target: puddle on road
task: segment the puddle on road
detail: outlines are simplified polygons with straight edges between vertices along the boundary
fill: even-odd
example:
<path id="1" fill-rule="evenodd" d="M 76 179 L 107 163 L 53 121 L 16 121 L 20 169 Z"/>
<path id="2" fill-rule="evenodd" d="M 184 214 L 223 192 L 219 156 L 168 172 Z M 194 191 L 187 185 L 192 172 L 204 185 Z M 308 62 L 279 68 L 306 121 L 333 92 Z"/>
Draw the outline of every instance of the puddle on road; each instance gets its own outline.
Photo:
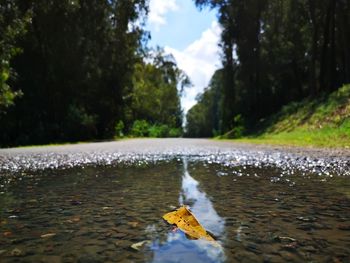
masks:
<path id="1" fill-rule="evenodd" d="M 230 167 L 184 159 L 166 162 L 129 166 L 86 168 L 27 173 L 15 176 L 0 177 L 0 262 L 6 262 L 279 262 L 283 261 L 302 262 L 350 262 L 350 182 L 348 177 L 290 174 L 274 168 Z M 209 242 L 201 240 L 189 240 L 181 231 L 175 231 L 162 220 L 162 215 L 182 204 L 188 205 L 204 227 L 217 238 L 219 245 L 214 246 Z"/>

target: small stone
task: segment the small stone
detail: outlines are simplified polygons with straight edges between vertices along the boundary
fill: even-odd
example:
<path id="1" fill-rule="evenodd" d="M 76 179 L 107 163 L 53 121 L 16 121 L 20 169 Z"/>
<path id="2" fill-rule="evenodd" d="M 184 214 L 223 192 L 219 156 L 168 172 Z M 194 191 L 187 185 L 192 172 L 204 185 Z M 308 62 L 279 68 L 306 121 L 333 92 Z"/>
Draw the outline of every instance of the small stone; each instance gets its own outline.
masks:
<path id="1" fill-rule="evenodd" d="M 278 236 L 274 239 L 281 242 L 296 242 L 296 239 L 290 237 L 284 236 Z"/>
<path id="2" fill-rule="evenodd" d="M 3 235 L 4 237 L 8 237 L 12 236 L 12 232 L 8 231 L 4 232 Z"/>
<path id="3" fill-rule="evenodd" d="M 133 227 L 134 228 L 138 226 L 139 224 L 139 222 L 128 222 L 127 224 Z"/>
<path id="4" fill-rule="evenodd" d="M 41 238 L 50 238 L 55 236 L 57 234 L 55 233 L 49 233 L 41 235 Z"/>
<path id="5" fill-rule="evenodd" d="M 283 248 L 290 250 L 295 250 L 298 246 L 297 242 L 293 242 L 285 245 L 283 245 Z"/>
<path id="6" fill-rule="evenodd" d="M 10 254 L 12 255 L 10 256 L 16 257 L 23 256 L 23 253 L 20 249 L 16 248 L 12 250 Z"/>
<path id="7" fill-rule="evenodd" d="M 81 201 L 75 200 L 71 200 L 71 205 L 80 205 L 83 203 Z"/>

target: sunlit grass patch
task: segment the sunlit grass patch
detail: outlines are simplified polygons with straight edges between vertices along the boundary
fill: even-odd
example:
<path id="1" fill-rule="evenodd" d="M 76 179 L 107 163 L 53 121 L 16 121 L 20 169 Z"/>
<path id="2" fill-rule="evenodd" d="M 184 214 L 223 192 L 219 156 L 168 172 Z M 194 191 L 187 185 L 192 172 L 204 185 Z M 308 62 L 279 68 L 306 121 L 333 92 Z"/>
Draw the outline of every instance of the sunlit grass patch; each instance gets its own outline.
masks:
<path id="1" fill-rule="evenodd" d="M 314 100 L 309 99 L 299 102 L 294 102 L 287 105 L 278 113 L 274 115 L 266 121 L 263 129 L 259 133 L 250 135 L 236 140 L 245 142 L 288 145 L 307 146 L 335 147 L 350 148 L 350 85 L 346 85 L 328 96 L 323 96 Z"/>

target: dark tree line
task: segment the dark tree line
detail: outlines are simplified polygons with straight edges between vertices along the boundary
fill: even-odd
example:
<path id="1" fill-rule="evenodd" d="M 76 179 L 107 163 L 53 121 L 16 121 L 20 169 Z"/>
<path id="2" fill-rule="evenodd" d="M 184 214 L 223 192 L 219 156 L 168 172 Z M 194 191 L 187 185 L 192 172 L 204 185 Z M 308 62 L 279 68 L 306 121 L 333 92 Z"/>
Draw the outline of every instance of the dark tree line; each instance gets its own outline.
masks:
<path id="1" fill-rule="evenodd" d="M 147 34 L 142 28 L 148 12 L 148 0 L 26 0 L 0 0 L 0 57 L 1 61 L 0 112 L 0 146 L 4 146 L 84 140 L 112 138 L 115 134 L 116 124 L 122 122 L 125 133 L 130 128 L 137 114 L 130 114 L 130 109 L 136 110 L 133 104 L 138 94 L 134 94 L 135 81 L 142 70 L 159 68 L 159 65 L 152 66 L 144 62 Z M 179 96 L 176 89 L 171 91 L 172 100 L 176 106 L 174 126 L 181 127 L 178 120 L 181 116 Z M 158 70 L 148 82 L 157 81 L 157 86 L 166 81 L 167 72 Z M 160 98 L 155 96 L 146 98 L 155 100 Z M 157 118 L 154 122 L 162 122 Z"/>
<path id="2" fill-rule="evenodd" d="M 201 8 L 207 6 L 218 9 L 218 20 L 222 27 L 221 44 L 223 68 L 220 82 L 222 94 L 221 107 L 219 111 L 220 119 L 215 125 L 206 129 L 212 131 L 211 136 L 218 125 L 221 133 L 229 132 L 236 124 L 235 117 L 239 116 L 245 121 L 244 125 L 249 129 L 255 126 L 258 121 L 272 113 L 276 112 L 281 106 L 291 101 L 299 100 L 308 96 L 315 96 L 333 91 L 342 85 L 350 82 L 350 49 L 350 1 L 344 0 L 195 0 L 196 5 Z M 206 131 L 199 136 L 208 136 Z M 203 108 L 210 108 L 208 102 Z M 209 95 L 207 90 L 202 96 Z M 193 126 L 190 122 L 187 127 Z"/>

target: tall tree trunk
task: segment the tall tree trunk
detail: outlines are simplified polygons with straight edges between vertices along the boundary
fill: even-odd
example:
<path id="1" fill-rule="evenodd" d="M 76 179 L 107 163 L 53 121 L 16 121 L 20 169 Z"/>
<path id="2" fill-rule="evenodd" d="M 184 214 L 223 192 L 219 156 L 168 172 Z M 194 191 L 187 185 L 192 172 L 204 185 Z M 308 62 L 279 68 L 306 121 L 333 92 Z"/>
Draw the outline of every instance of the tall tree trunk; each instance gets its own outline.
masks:
<path id="1" fill-rule="evenodd" d="M 327 12 L 324 25 L 323 44 L 321 56 L 320 74 L 319 79 L 320 77 L 320 86 L 321 90 L 325 91 L 329 91 L 330 87 L 330 77 L 329 70 L 330 56 L 329 52 L 330 46 L 330 30 L 332 18 L 332 2 L 335 0 L 329 0 L 329 3 L 327 8 Z"/>
<path id="2" fill-rule="evenodd" d="M 312 26 L 313 35 L 312 38 L 312 51 L 310 67 L 310 75 L 309 82 L 310 94 L 311 96 L 315 96 L 319 91 L 319 84 L 317 80 L 317 73 L 316 73 L 318 50 L 318 27 L 319 26 L 316 19 L 315 10 L 316 6 L 315 5 L 315 1 L 313 0 L 309 0 L 309 13 L 310 19 Z"/>

